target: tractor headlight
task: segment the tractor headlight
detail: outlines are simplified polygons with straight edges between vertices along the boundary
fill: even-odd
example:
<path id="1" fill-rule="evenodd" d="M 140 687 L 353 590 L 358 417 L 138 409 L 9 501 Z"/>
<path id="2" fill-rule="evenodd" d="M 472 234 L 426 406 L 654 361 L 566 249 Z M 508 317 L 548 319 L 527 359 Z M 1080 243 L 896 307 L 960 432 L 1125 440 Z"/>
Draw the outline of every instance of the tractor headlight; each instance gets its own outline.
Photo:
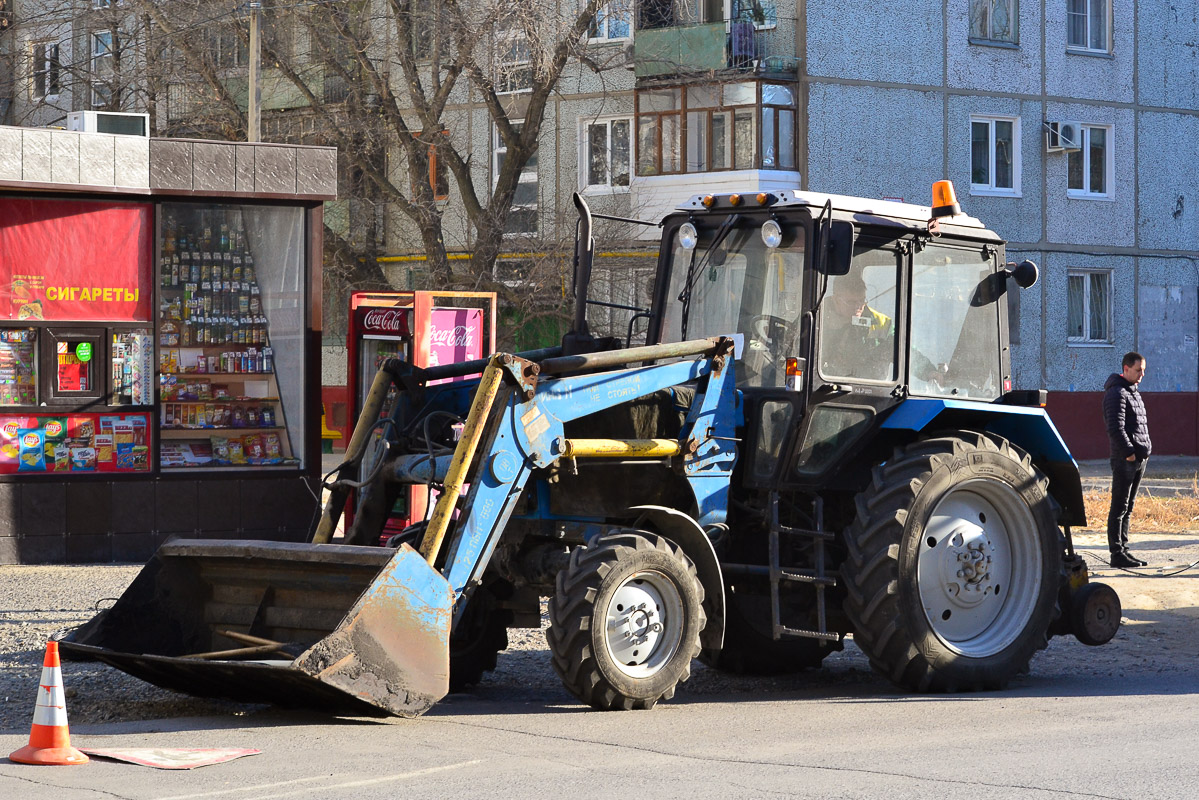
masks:
<path id="1" fill-rule="evenodd" d="M 761 235 L 763 241 L 767 247 L 772 249 L 777 248 L 781 245 L 782 239 L 782 231 L 778 221 L 771 219 L 762 224 Z"/>
<path id="2" fill-rule="evenodd" d="M 680 246 L 685 250 L 694 250 L 698 243 L 698 231 L 692 223 L 688 222 L 682 224 L 678 231 L 678 241 Z"/>

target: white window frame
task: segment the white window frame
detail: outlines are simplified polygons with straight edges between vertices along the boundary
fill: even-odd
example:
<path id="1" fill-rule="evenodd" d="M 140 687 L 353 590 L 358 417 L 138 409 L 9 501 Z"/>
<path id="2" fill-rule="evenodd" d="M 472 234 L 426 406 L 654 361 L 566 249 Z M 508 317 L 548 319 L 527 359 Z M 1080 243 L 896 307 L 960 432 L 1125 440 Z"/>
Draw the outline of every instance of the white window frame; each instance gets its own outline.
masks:
<path id="1" fill-rule="evenodd" d="M 47 41 L 36 41 L 30 43 L 31 74 L 30 93 L 31 98 L 36 101 L 56 99 L 60 96 L 62 88 L 62 70 L 60 58 L 61 49 L 59 42 Z M 43 91 L 39 94 L 39 75 L 43 83 Z M 38 59 L 38 48 L 44 48 L 42 58 Z M 51 87 L 51 76 L 52 74 L 55 91 L 48 91 Z M 52 49 L 54 54 L 49 54 Z"/>
<path id="2" fill-rule="evenodd" d="M 1079 151 L 1069 153 L 1067 159 L 1067 196 L 1074 199 L 1103 200 L 1114 201 L 1114 125 L 1084 124 L 1081 128 L 1081 147 Z M 1105 130 L 1104 169 L 1105 192 L 1092 192 L 1090 184 L 1091 146 L 1090 148 L 1091 131 L 1096 129 Z M 1083 188 L 1069 188 L 1069 160 L 1075 157 L 1082 158 Z"/>
<path id="3" fill-rule="evenodd" d="M 506 155 L 507 147 L 500 136 L 498 126 L 492 123 L 492 185 L 493 191 L 498 182 L 501 157 Z M 512 208 L 534 211 L 535 229 L 531 231 L 513 231 L 504 233 L 504 237 L 536 236 L 540 230 L 539 205 L 539 190 L 534 193 L 537 200 L 531 204 L 517 204 L 514 197 Z M 527 163 L 519 175 L 518 184 L 533 184 L 537 189 L 538 177 L 537 165 L 530 169 Z M 518 130 L 523 124 L 524 120 L 512 120 L 511 125 Z"/>
<path id="4" fill-rule="evenodd" d="M 580 120 L 579 139 L 580 164 L 579 171 L 579 184 L 584 194 L 603 193 L 625 193 L 629 191 L 636 167 L 634 118 L 630 116 L 617 116 L 606 118 L 587 118 Z M 626 122 L 628 134 L 628 171 L 629 183 L 625 185 L 612 185 L 612 125 L 618 122 Z M 608 169 L 607 182 L 598 184 L 589 183 L 590 161 L 591 152 L 590 131 L 591 127 L 603 125 L 607 129 L 605 161 Z"/>
<path id="5" fill-rule="evenodd" d="M 1067 273 L 1066 302 L 1067 308 L 1067 326 L 1069 322 L 1069 279 L 1073 277 L 1084 277 L 1083 300 L 1083 324 L 1084 336 L 1072 336 L 1067 329 L 1067 343 L 1071 346 L 1111 346 L 1113 329 L 1114 289 L 1113 270 L 1107 269 L 1068 268 Z M 1106 338 L 1091 338 L 1089 334 L 1091 319 L 1090 299 L 1092 294 L 1091 283 L 1096 276 L 1104 278 L 1108 285 L 1108 306 L 1105 320 Z"/>
<path id="6" fill-rule="evenodd" d="M 972 41 L 979 42 L 998 43 L 1019 46 L 1019 0 L 1005 0 L 1009 5 L 1011 38 L 1004 38 L 995 35 L 993 22 L 994 18 L 994 8 L 998 0 L 969 0 L 969 29 L 968 38 Z M 986 35 L 981 36 L 977 35 L 974 30 L 975 15 L 981 6 L 985 6 L 988 22 Z"/>
<path id="7" fill-rule="evenodd" d="M 599 9 L 592 24 L 588 30 L 588 42 L 593 43 L 620 42 L 632 39 L 635 18 L 633 0 L 613 0 Z M 609 28 L 609 23 L 613 16 L 613 8 L 621 14 L 627 28 L 627 33 L 623 35 L 611 35 Z"/>
<path id="8" fill-rule="evenodd" d="M 1019 116 L 987 115 L 970 115 L 970 195 L 986 196 L 1021 197 L 1021 133 Z M 1012 122 L 1012 187 L 999 187 L 995 185 L 996 143 L 995 122 Z M 973 127 L 975 123 L 984 123 L 988 125 L 988 169 L 989 181 L 986 185 L 973 183 Z"/>
<path id="9" fill-rule="evenodd" d="M 111 92 L 111 87 L 105 77 L 101 75 L 103 64 L 107 64 L 108 79 L 113 78 L 113 48 L 116 38 L 115 31 L 111 30 L 92 31 L 91 38 L 91 52 L 90 56 L 91 76 L 90 94 L 92 106 L 97 107 L 105 106 L 111 103 L 111 96 L 102 99 L 102 93 Z"/>
<path id="10" fill-rule="evenodd" d="M 532 62 L 524 32 L 517 29 L 499 31 L 496 37 L 496 55 L 495 90 L 497 95 L 508 95 L 532 92 Z M 526 59 L 506 61 L 505 57 L 519 48 L 523 41 Z M 523 72 L 527 72 L 528 85 L 522 85 L 517 78 Z"/>
<path id="11" fill-rule="evenodd" d="M 1106 40 L 1104 46 L 1100 48 L 1095 48 L 1090 46 L 1092 27 L 1094 23 L 1092 4 L 1095 0 L 1066 0 L 1066 34 L 1067 50 L 1076 52 L 1097 53 L 1107 54 L 1112 52 L 1113 34 L 1112 28 L 1113 16 L 1112 0 L 1098 0 L 1104 4 L 1103 12 L 1106 31 Z M 1070 4 L 1077 1 L 1084 3 L 1086 7 L 1085 43 L 1081 44 L 1071 43 L 1069 39 L 1070 35 L 1070 19 L 1076 12 L 1070 11 Z"/>

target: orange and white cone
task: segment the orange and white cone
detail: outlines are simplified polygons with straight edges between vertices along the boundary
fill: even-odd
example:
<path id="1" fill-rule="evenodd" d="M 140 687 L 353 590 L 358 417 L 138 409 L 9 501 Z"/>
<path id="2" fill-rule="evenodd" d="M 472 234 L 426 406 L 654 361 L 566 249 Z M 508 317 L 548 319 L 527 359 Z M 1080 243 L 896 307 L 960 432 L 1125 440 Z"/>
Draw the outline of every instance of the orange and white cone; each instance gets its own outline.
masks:
<path id="1" fill-rule="evenodd" d="M 31 731 L 29 744 L 10 754 L 10 760 L 19 763 L 39 765 L 64 765 L 83 764 L 89 761 L 87 756 L 70 745 L 64 694 L 57 641 L 49 641 L 47 646 Z"/>

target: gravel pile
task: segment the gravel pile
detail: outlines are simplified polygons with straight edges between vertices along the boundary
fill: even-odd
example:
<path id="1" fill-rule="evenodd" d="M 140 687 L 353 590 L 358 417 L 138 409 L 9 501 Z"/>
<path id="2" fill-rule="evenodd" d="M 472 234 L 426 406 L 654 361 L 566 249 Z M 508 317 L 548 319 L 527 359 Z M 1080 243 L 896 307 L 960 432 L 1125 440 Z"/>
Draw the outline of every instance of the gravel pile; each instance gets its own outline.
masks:
<path id="1" fill-rule="evenodd" d="M 85 566 L 0 566 L 0 733 L 27 732 L 32 718 L 47 640 L 55 633 L 82 624 L 122 593 L 141 566 L 89 565 Z M 63 662 L 62 670 L 69 722 L 73 727 L 82 724 L 203 715 L 240 713 L 255 707 L 193 698 L 155 687 L 100 663 Z"/>

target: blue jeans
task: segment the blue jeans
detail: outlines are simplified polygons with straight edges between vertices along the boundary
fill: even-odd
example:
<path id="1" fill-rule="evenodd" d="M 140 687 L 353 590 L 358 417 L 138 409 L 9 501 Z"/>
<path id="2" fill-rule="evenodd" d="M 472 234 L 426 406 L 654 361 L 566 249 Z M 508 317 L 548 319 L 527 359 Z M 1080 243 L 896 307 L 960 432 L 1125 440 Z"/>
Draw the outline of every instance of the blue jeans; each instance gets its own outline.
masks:
<path id="1" fill-rule="evenodd" d="M 1114 553 L 1127 550 L 1129 522 L 1134 507 L 1135 497 L 1146 468 L 1147 459 L 1141 459 L 1131 462 L 1124 459 L 1112 458 L 1110 462 L 1112 469 L 1111 502 L 1107 525 L 1107 533 L 1110 552 Z"/>

